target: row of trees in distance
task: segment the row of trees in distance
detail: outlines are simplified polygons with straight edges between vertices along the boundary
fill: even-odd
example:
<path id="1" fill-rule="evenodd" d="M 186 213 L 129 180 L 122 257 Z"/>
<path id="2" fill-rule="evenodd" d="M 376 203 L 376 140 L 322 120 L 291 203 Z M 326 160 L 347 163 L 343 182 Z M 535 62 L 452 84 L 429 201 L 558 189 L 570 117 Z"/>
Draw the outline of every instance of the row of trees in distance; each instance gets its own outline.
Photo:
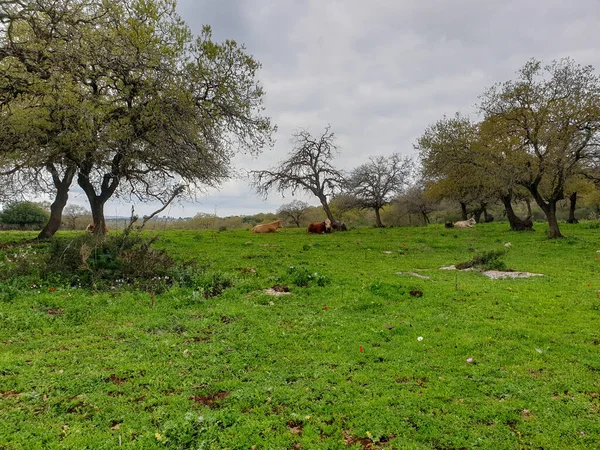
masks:
<path id="1" fill-rule="evenodd" d="M 332 164 L 336 151 L 333 133 L 328 126 L 320 137 L 314 138 L 304 129 L 294 135 L 295 146 L 288 159 L 274 168 L 253 172 L 255 188 L 262 194 L 302 190 L 314 194 L 319 200 L 328 218 L 334 220 L 328 201 L 334 195 L 341 196 L 351 207 L 372 208 L 375 212 L 377 226 L 383 226 L 380 216 L 380 209 L 410 185 L 411 198 L 422 198 L 411 207 L 422 208 L 423 215 L 427 221 L 427 199 L 450 199 L 460 205 L 463 220 L 470 211 L 478 219 L 489 220 L 488 206 L 501 201 L 513 231 L 532 229 L 530 201 L 534 201 L 543 212 L 548 223 L 550 237 L 561 237 L 556 211 L 558 203 L 568 196 L 571 203 L 571 221 L 575 220 L 574 213 L 579 192 L 593 190 L 600 182 L 600 80 L 591 66 L 582 66 L 567 58 L 545 66 L 538 60 L 529 60 L 518 72 L 517 79 L 496 84 L 481 95 L 478 107 L 483 119 L 478 123 L 459 113 L 452 117 L 444 117 L 428 127 L 417 140 L 415 147 L 419 154 L 420 174 L 411 180 L 412 162 L 398 155 L 371 157 L 369 161 L 345 175 Z M 522 219 L 514 211 L 513 203 L 520 200 L 527 202 L 530 216 Z"/>

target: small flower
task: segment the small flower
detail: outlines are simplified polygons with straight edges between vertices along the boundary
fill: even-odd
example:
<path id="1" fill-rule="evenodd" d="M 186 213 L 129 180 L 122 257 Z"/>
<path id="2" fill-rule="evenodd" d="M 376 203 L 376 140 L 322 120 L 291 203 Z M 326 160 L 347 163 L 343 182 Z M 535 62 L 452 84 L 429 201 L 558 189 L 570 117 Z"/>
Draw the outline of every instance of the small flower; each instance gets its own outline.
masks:
<path id="1" fill-rule="evenodd" d="M 361 346 L 359 346 L 359 352 L 362 353 L 363 353 L 363 347 Z"/>
<path id="2" fill-rule="evenodd" d="M 160 434 L 161 433 L 156 432 L 155 435 L 156 439 L 160 441 L 162 438 Z"/>
<path id="3" fill-rule="evenodd" d="M 423 338 L 424 337 L 420 336 L 417 338 L 417 342 L 418 340 L 419 342 L 423 340 Z"/>
<path id="4" fill-rule="evenodd" d="M 372 433 L 368 431 L 367 430 L 366 435 L 370 440 L 372 437 Z"/>
<path id="5" fill-rule="evenodd" d="M 473 362 L 473 358 L 469 358 L 466 360 L 468 363 L 472 363 Z"/>

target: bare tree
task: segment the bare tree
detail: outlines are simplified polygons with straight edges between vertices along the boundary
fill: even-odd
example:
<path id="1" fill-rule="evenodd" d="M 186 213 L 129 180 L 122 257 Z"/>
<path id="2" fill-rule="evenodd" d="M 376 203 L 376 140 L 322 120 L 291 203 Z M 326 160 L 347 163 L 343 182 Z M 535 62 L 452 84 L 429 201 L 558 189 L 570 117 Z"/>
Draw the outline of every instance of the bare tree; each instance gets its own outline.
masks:
<path id="1" fill-rule="evenodd" d="M 408 188 L 405 193 L 396 198 L 395 202 L 398 206 L 400 210 L 407 212 L 409 214 L 416 214 L 422 217 L 425 225 L 430 224 L 429 214 L 438 210 L 439 208 L 439 202 L 427 196 L 426 191 L 425 183 L 421 180 Z"/>
<path id="2" fill-rule="evenodd" d="M 299 200 L 295 200 L 291 202 L 283 205 L 277 210 L 277 214 L 281 217 L 289 220 L 296 224 L 299 228 L 303 217 L 304 217 L 309 206 L 307 203 Z"/>
<path id="3" fill-rule="evenodd" d="M 74 230 L 78 228 L 79 219 L 86 218 L 91 218 L 91 213 L 88 209 L 83 206 L 74 204 L 68 204 L 64 209 L 62 217 L 68 228 Z"/>
<path id="4" fill-rule="evenodd" d="M 289 158 L 276 167 L 266 170 L 251 172 L 254 178 L 253 185 L 258 193 L 266 197 L 270 191 L 275 190 L 283 194 L 286 190 L 291 190 L 292 194 L 299 190 L 310 192 L 318 198 L 328 218 L 333 221 L 333 217 L 329 207 L 328 196 L 332 195 L 335 189 L 339 187 L 343 179 L 342 173 L 331 164 L 337 150 L 335 143 L 335 136 L 328 125 L 322 135 L 314 139 L 307 130 L 301 130 L 294 133 L 292 140 L 294 147 Z"/>
<path id="5" fill-rule="evenodd" d="M 350 175 L 344 183 L 349 192 L 357 199 L 359 207 L 364 209 L 369 208 L 375 211 L 376 227 L 384 227 L 380 215 L 381 208 L 390 202 L 393 196 L 401 192 L 408 182 L 408 178 L 413 171 L 413 164 L 410 158 L 404 158 L 397 154 L 393 154 L 389 157 L 379 156 L 370 158 L 368 163 L 362 165 L 353 170 Z"/>

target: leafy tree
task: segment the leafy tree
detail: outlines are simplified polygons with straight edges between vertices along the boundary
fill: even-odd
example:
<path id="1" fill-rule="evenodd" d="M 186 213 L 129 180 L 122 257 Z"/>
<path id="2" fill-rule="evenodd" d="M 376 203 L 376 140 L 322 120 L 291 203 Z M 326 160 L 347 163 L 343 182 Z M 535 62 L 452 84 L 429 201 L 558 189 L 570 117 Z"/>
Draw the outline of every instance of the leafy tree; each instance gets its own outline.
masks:
<path id="1" fill-rule="evenodd" d="M 299 200 L 295 200 L 291 202 L 283 205 L 278 208 L 277 213 L 281 218 L 286 219 L 296 224 L 298 228 L 309 207 L 307 203 Z"/>
<path id="2" fill-rule="evenodd" d="M 523 172 L 526 162 L 520 149 L 522 143 L 513 135 L 507 135 L 497 123 L 494 118 L 488 118 L 479 124 L 478 145 L 473 163 L 484 170 L 491 190 L 498 196 L 504 206 L 507 218 L 513 231 L 533 231 L 530 204 L 530 194 L 519 183 L 523 176 Z M 527 201 L 529 216 L 524 219 L 518 217 L 513 208 L 513 201 L 522 200 Z"/>
<path id="3" fill-rule="evenodd" d="M 15 164 L 19 169 L 46 167 L 54 180 L 70 184 L 65 175 L 73 175 L 89 200 L 96 233 L 102 234 L 105 228 L 104 205 L 113 195 L 131 195 L 140 200 L 167 200 L 183 182 L 191 190 L 216 185 L 228 177 L 230 158 L 238 151 L 258 152 L 263 146 L 271 144 L 271 134 L 274 129 L 269 120 L 261 115 L 264 92 L 255 79 L 259 64 L 233 41 L 213 43 L 210 28 L 206 26 L 196 39 L 175 11 L 175 0 L 163 0 L 108 2 L 89 0 L 37 0 L 29 4 L 19 2 L 5 9 L 8 25 L 4 48 L 12 64 L 6 90 L 18 85 L 21 94 L 6 98 L 10 105 L 6 114 L 14 116 L 16 110 L 23 116 L 31 109 L 42 118 L 57 118 L 33 123 L 39 135 L 56 136 L 46 146 L 34 145 L 38 158 L 30 158 L 30 153 L 18 152 L 24 157 Z M 61 165 L 63 178 L 58 177 L 48 168 L 48 163 Z M 48 133 L 48 122 L 61 124 L 56 133 Z M 56 90 L 46 80 L 56 80 Z M 31 84 L 15 82 L 22 79 L 31 80 Z"/>
<path id="4" fill-rule="evenodd" d="M 295 148 L 289 153 L 289 158 L 276 167 L 266 170 L 252 171 L 253 178 L 253 184 L 258 193 L 266 197 L 273 189 L 281 193 L 290 190 L 294 193 L 298 190 L 309 192 L 315 195 L 319 200 L 328 218 L 334 220 L 329 206 L 328 199 L 344 180 L 341 172 L 333 166 L 332 161 L 337 151 L 334 134 L 328 125 L 320 137 L 314 138 L 307 130 L 301 130 L 294 133 L 292 140 Z"/>
<path id="5" fill-rule="evenodd" d="M 31 202 L 15 202 L 7 205 L 0 215 L 0 222 L 5 224 L 14 225 L 19 225 L 20 227 L 31 226 L 42 226 L 48 219 L 48 213 L 41 205 Z"/>
<path id="6" fill-rule="evenodd" d="M 486 182 L 487 178 L 484 169 L 474 162 L 478 144 L 478 125 L 459 112 L 453 117 L 446 117 L 429 126 L 415 144 L 415 148 L 419 153 L 423 174 L 428 184 L 429 195 L 434 198 L 454 200 L 460 204 L 462 218 L 466 221 L 468 212 L 468 205 L 486 203 L 490 197 L 492 190 Z"/>
<path id="7" fill-rule="evenodd" d="M 398 154 L 393 154 L 388 157 L 381 156 L 369 158 L 369 162 L 354 169 L 344 183 L 346 188 L 357 201 L 360 208 L 374 210 L 377 228 L 384 226 L 381 220 L 380 211 L 383 206 L 390 203 L 393 196 L 401 192 L 406 185 L 413 168 L 412 161 L 408 158 L 403 158 Z"/>
<path id="8" fill-rule="evenodd" d="M 526 161 L 523 172 L 518 182 L 529 191 L 546 216 L 549 226 L 549 236 L 555 238 L 561 235 L 556 216 L 556 204 L 564 198 L 568 181 L 578 174 L 586 171 L 599 159 L 597 140 L 600 123 L 600 80 L 591 66 L 582 66 L 569 59 L 557 60 L 543 67 L 540 61 L 531 59 L 519 70 L 517 79 L 498 84 L 487 90 L 481 97 L 480 108 L 487 118 L 494 118 L 505 135 L 514 136 L 521 143 L 519 148 Z"/>

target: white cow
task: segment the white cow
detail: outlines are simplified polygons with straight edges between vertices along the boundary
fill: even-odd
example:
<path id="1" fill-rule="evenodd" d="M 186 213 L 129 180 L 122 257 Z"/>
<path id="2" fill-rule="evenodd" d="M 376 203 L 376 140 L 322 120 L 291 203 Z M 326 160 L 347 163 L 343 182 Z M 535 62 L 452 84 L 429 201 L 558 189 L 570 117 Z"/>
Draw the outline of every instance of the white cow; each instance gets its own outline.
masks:
<path id="1" fill-rule="evenodd" d="M 463 221 L 459 221 L 454 224 L 455 227 L 460 228 L 472 228 L 475 223 L 476 225 L 476 222 L 474 218 L 470 218 L 470 219 Z"/>

